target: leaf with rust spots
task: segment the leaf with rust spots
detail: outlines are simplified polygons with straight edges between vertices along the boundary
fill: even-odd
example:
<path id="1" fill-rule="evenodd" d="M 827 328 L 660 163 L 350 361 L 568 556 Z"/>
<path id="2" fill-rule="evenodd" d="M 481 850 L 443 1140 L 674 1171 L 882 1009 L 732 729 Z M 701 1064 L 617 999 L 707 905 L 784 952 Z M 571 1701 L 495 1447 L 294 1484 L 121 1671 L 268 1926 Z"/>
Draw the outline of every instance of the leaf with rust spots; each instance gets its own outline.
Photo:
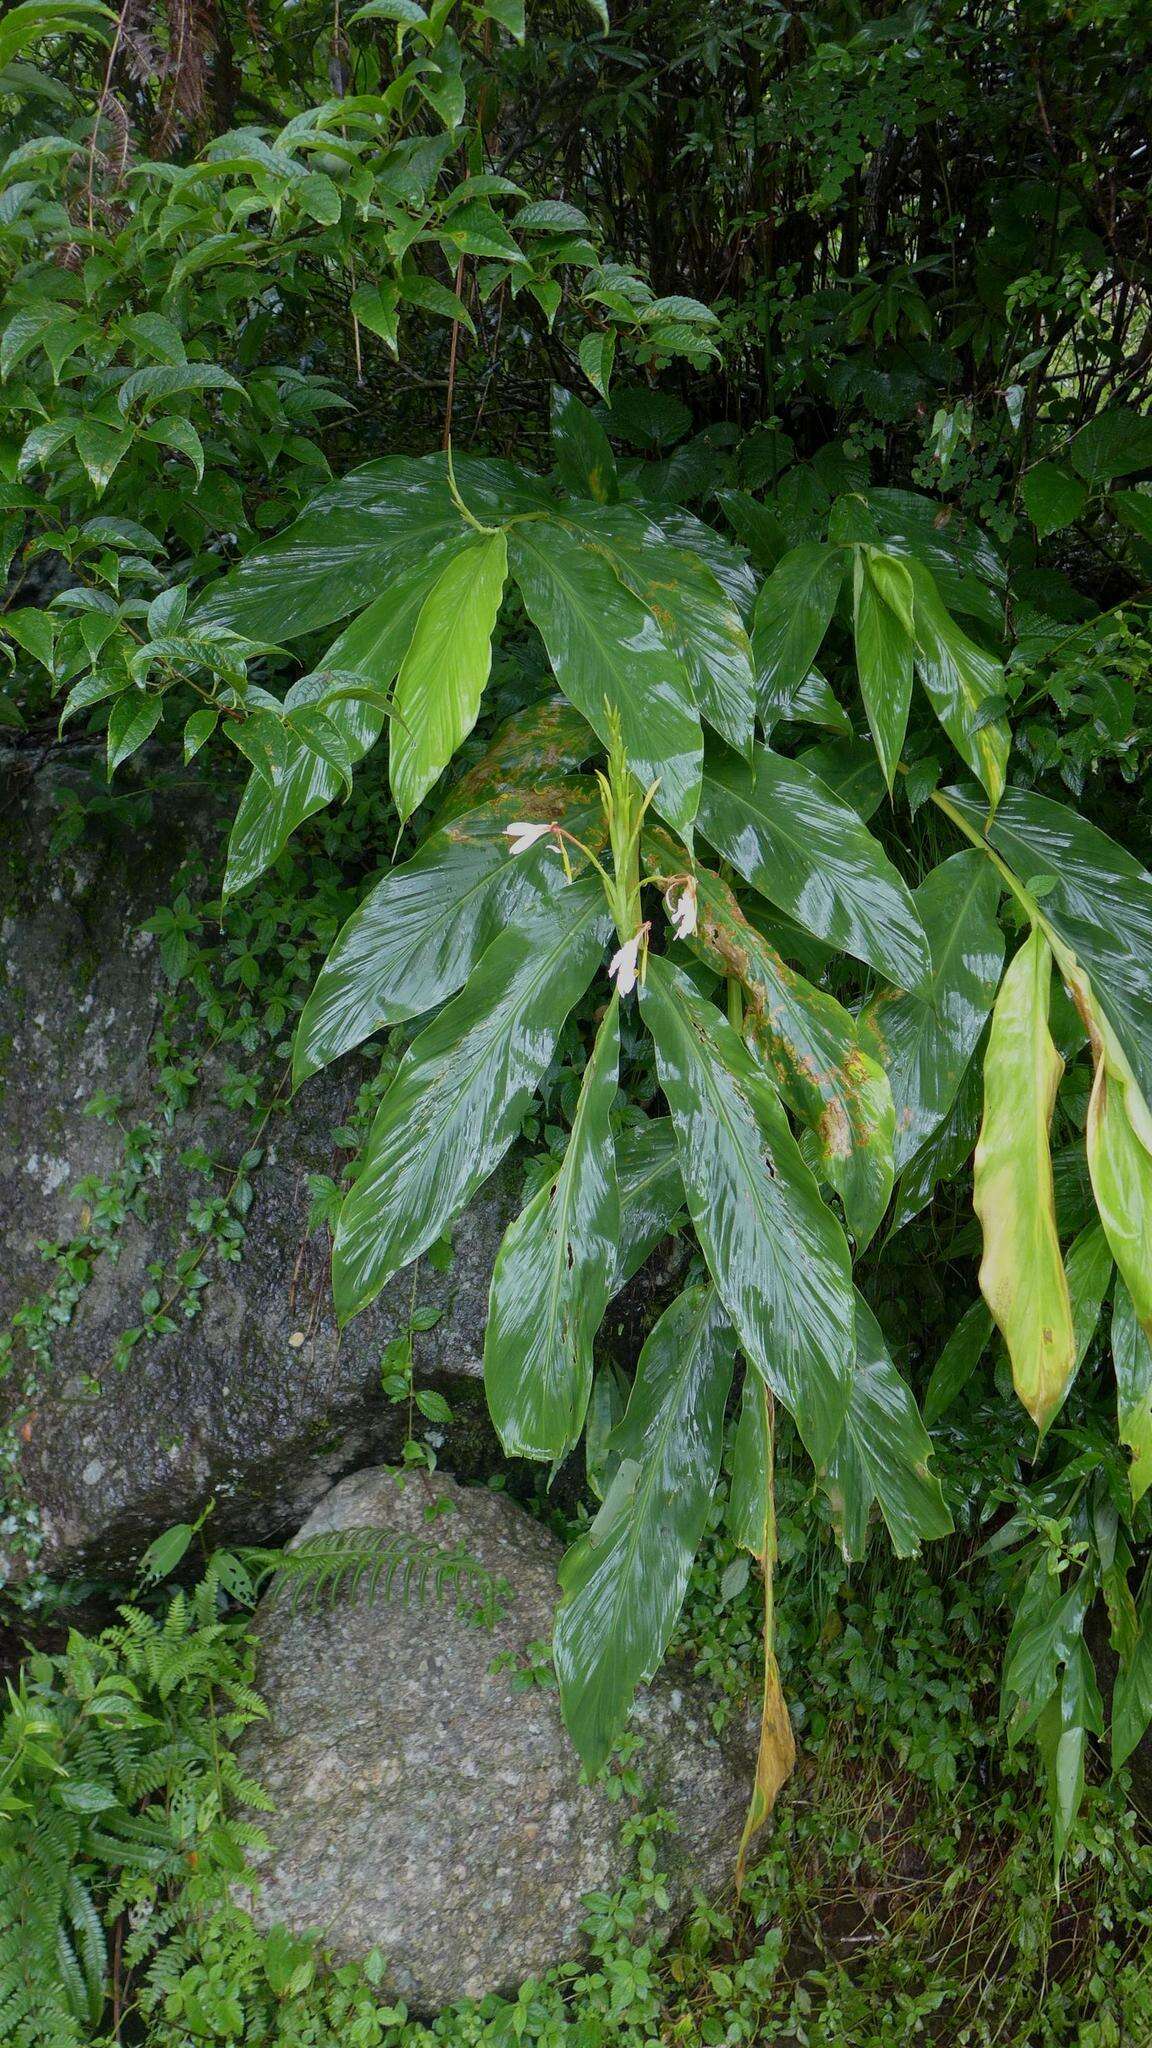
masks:
<path id="1" fill-rule="evenodd" d="M 456 782 L 436 816 L 435 829 L 451 819 L 510 792 L 524 792 L 544 783 L 555 785 L 576 770 L 598 749 L 597 738 L 584 718 L 558 694 L 514 714 L 498 730 L 483 756 Z"/>
<path id="2" fill-rule="evenodd" d="M 743 1036 L 771 1073 L 786 1103 L 813 1134 L 816 1170 L 841 1196 L 849 1225 L 860 1248 L 872 1238 L 887 1205 L 894 1181 L 892 1093 L 882 1066 L 859 1044 L 855 1020 L 832 996 L 803 979 L 745 918 L 731 889 L 714 873 L 697 865 L 698 921 L 692 949 L 720 974 L 739 982 L 744 992 Z M 644 853 L 649 866 L 668 873 L 676 850 L 663 835 L 651 834 Z"/>
<path id="3" fill-rule="evenodd" d="M 860 1018 L 860 1043 L 886 1067 L 896 1107 L 895 1158 L 897 1173 L 905 1167 L 947 1117 L 994 1000 L 1003 962 L 1004 940 L 996 917 L 1001 887 L 991 863 L 976 849 L 958 852 L 931 871 L 915 893 L 915 903 L 932 951 L 932 975 L 915 994 L 882 993 L 867 1004 Z"/>
<path id="4" fill-rule="evenodd" d="M 984 1069 L 984 1116 L 974 1162 L 974 1206 L 983 1230 L 984 1250 L 979 1277 L 981 1290 L 1007 1344 L 1016 1392 L 1042 1433 L 1046 1430 L 1065 1399 L 1075 1371 L 1076 1345 L 1069 1289 L 1057 1235 L 1049 1125 L 1063 1065 L 1047 1024 L 1053 955 L 1042 932 L 1034 928 L 1009 965 L 994 1010 Z"/>

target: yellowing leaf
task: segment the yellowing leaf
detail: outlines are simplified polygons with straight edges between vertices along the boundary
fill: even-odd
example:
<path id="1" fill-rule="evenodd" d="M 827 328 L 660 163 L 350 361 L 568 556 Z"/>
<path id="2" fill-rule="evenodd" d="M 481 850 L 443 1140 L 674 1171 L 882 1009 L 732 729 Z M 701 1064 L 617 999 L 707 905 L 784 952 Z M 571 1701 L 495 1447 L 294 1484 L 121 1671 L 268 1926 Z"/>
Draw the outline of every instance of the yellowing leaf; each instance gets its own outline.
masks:
<path id="1" fill-rule="evenodd" d="M 1062 970 L 1089 1034 L 1095 1072 L 1086 1125 L 1086 1148 L 1095 1202 L 1113 1257 L 1129 1292 L 1137 1320 L 1146 1335 L 1152 1340 L 1152 1114 L 1115 1031 L 1107 1019 L 1084 970 L 1070 957 L 1061 960 Z"/>
<path id="2" fill-rule="evenodd" d="M 994 1008 L 984 1071 L 984 1118 L 975 1154 L 974 1203 L 984 1234 L 984 1253 L 979 1276 L 981 1290 L 1008 1346 L 1016 1392 L 1041 1431 L 1046 1429 L 1063 1402 L 1075 1370 L 1076 1349 L 1069 1289 L 1057 1237 L 1049 1125 L 1063 1064 L 1047 1027 L 1052 955 L 1042 931 L 1034 929 L 1009 966 Z"/>
<path id="3" fill-rule="evenodd" d="M 774 1400 L 767 1387 L 749 1372 L 744 1383 L 742 1408 L 735 1441 L 729 1519 L 739 1542 L 759 1560 L 763 1575 L 764 1596 L 762 1709 L 755 1782 L 741 1838 L 735 1874 L 737 1894 L 742 1890 L 750 1842 L 771 1813 L 777 1796 L 795 1766 L 795 1740 L 781 1684 L 774 1646 L 774 1571 L 776 1556 L 774 1481 Z"/>

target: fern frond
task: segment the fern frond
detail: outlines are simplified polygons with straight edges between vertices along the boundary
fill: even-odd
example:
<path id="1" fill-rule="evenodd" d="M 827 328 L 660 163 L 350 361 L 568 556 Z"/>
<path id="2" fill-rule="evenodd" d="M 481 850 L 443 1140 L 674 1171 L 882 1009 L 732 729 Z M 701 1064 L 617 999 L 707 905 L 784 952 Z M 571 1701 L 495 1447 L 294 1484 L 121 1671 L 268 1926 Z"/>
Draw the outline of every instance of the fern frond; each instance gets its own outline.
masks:
<path id="1" fill-rule="evenodd" d="M 289 1593 L 293 1610 L 346 1599 L 390 1597 L 421 1603 L 430 1595 L 438 1601 L 450 1592 L 458 1615 L 491 1629 L 503 1611 L 510 1591 L 506 1581 L 491 1573 L 461 1545 L 439 1545 L 428 1538 L 366 1528 L 354 1528 L 308 1537 L 295 1548 L 270 1558 L 272 1591 Z"/>

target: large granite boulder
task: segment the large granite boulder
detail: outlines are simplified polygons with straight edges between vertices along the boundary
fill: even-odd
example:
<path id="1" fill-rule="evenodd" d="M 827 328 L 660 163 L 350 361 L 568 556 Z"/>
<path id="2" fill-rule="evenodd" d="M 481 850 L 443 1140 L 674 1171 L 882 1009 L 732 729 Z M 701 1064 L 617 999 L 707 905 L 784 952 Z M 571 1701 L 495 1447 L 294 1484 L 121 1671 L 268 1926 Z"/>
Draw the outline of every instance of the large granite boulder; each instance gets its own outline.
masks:
<path id="1" fill-rule="evenodd" d="M 113 1253 L 100 1256 L 67 1324 L 51 1331 L 51 1367 L 34 1371 L 27 1413 L 21 1413 L 19 1485 L 41 1521 L 42 1563 L 54 1569 L 124 1561 L 161 1528 L 215 1501 L 214 1525 L 221 1537 L 274 1541 L 291 1532 L 339 1474 L 369 1459 L 397 1456 L 410 1416 L 382 1396 L 379 1364 L 388 1341 L 409 1327 L 414 1275 L 404 1275 L 341 1335 L 331 1311 L 326 1230 L 308 1231 L 309 1173 L 333 1171 L 332 1131 L 346 1119 L 364 1069 L 323 1075 L 277 1107 L 263 1132 L 242 1258 L 231 1264 L 210 1253 L 197 1316 L 167 1335 L 141 1341 L 121 1369 L 111 1364 L 123 1332 L 140 1321 L 150 1261 L 170 1259 L 186 1239 L 185 1210 L 206 1183 L 180 1160 L 187 1147 L 234 1161 L 250 1143 L 251 1117 L 223 1109 L 205 1088 L 168 1133 L 160 1125 L 148 1054 L 164 994 L 156 941 L 139 927 L 171 899 L 176 866 L 198 842 L 219 859 L 225 823 L 202 786 L 161 776 L 149 801 L 89 812 L 75 837 L 59 832 L 61 805 L 80 784 L 73 769 L 33 778 L 9 769 L 0 806 L 0 1330 L 20 1303 L 41 1296 L 48 1273 L 38 1243 L 68 1241 L 81 1222 L 78 1181 L 108 1176 L 123 1155 L 120 1132 L 84 1112 L 97 1090 L 121 1096 L 120 1124 L 156 1119 L 162 1147 L 161 1171 L 147 1180 L 145 1215 L 127 1215 Z M 510 1166 L 490 1183 L 454 1234 L 454 1255 L 443 1271 L 421 1264 L 415 1300 L 436 1325 L 415 1337 L 416 1383 L 445 1395 L 455 1415 L 447 1430 L 454 1466 L 469 1473 L 490 1470 L 497 1452 L 484 1407 L 481 1366 L 489 1277 L 500 1238 L 520 1199 L 520 1168 Z M 0 1578 L 22 1568 L 19 1556 L 0 1557 Z"/>
<path id="2" fill-rule="evenodd" d="M 612 1889 L 628 1872 L 618 1840 L 623 1808 L 586 1783 L 563 1728 L 555 1689 L 514 1681 L 551 1633 L 560 1545 L 504 1493 L 458 1487 L 451 1479 L 373 1469 L 345 1478 L 327 1495 L 300 1532 L 300 1540 L 335 1531 L 376 1530 L 457 1546 L 511 1589 L 504 1611 L 492 1631 L 460 1616 L 451 1599 L 406 1602 L 397 1595 L 296 1603 L 282 1587 L 257 1610 L 258 1685 L 270 1712 L 244 1736 L 240 1761 L 270 1794 L 274 1812 L 260 1820 L 271 1840 L 253 1907 L 260 1924 L 322 1930 L 326 1945 L 343 1958 L 381 1952 L 393 1991 L 419 2011 L 513 1986 L 579 1951 L 586 1893 Z M 638 1763 L 654 1798 L 677 1818 L 663 1861 L 672 1879 L 673 1910 L 684 1905 L 694 1882 L 713 1890 L 730 1882 L 754 1766 L 755 1730 L 743 1721 L 715 1739 L 706 1689 L 670 1666 L 638 1699 L 632 1725 L 643 1739 Z"/>

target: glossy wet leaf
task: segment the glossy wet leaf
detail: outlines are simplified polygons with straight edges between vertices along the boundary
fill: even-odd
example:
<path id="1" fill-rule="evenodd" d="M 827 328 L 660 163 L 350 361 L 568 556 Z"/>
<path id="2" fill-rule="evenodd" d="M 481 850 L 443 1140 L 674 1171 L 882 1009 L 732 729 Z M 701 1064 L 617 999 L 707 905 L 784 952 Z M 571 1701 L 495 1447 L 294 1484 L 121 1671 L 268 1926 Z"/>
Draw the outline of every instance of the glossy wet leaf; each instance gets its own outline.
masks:
<path id="1" fill-rule="evenodd" d="M 1095 1071 L 1086 1124 L 1086 1148 L 1094 1201 L 1114 1260 L 1126 1285 L 1142 1330 L 1152 1340 L 1152 1115 L 1117 1037 L 1094 999 L 1095 991 L 1084 981 L 1079 982 L 1080 998 L 1089 1027 Z"/>
<path id="2" fill-rule="evenodd" d="M 848 1246 L 796 1144 L 772 1079 L 724 1017 L 667 960 L 653 957 L 641 995 L 641 1010 L 655 1041 L 660 1080 L 671 1111 L 688 1207 L 710 1271 L 750 1361 L 792 1413 L 813 1459 L 825 1457 L 835 1439 L 847 1404 L 854 1351 L 853 1307 Z"/>
<path id="3" fill-rule="evenodd" d="M 929 945 L 907 887 L 858 815 L 803 765 L 758 746 L 750 764 L 727 755 L 710 758 L 702 787 L 698 830 L 750 884 L 809 931 L 875 967 L 884 978 L 908 989 L 918 986 L 932 969 Z"/>
<path id="4" fill-rule="evenodd" d="M 491 638 L 502 599 L 507 567 L 507 543 L 503 531 L 477 538 L 449 561 L 427 594 L 397 676 L 390 747 L 390 780 L 400 818 L 406 820 L 432 787 L 474 725 L 491 666 Z"/>
<path id="5" fill-rule="evenodd" d="M 952 1520 L 931 1464 L 932 1446 L 910 1390 L 893 1364 L 882 1331 L 867 1304 L 856 1295 L 857 1358 L 842 1432 L 821 1468 L 822 1483 L 832 1505 L 833 1519 L 845 1558 L 858 1559 L 864 1556 L 872 1507 L 878 1507 L 898 1557 L 913 1556 L 922 1543 L 951 1533 Z"/>
<path id="6" fill-rule="evenodd" d="M 1064 1067 L 1047 1025 L 1053 956 L 1038 928 L 1024 941 L 1007 969 L 994 1010 L 984 1068 L 984 1117 L 975 1153 L 973 1202 L 983 1230 L 984 1249 L 979 1278 L 981 1290 L 1007 1344 L 1017 1395 L 1043 1433 L 1063 1403 L 1075 1369 L 1075 1341 L 1069 1290 L 1057 1235 L 1049 1129 L 1056 1091 Z"/>
<path id="7" fill-rule="evenodd" d="M 560 480 L 566 491 L 603 505 L 616 503 L 620 494 L 615 459 L 606 432 L 598 419 L 574 394 L 559 387 L 553 387 L 551 402 L 551 434 L 553 455 Z"/>
<path id="8" fill-rule="evenodd" d="M 786 963 L 772 945 L 744 918 L 732 890 L 712 872 L 697 867 L 698 919 L 693 948 L 719 973 L 738 982 L 744 992 L 742 1035 L 771 1073 L 786 1103 L 808 1126 L 814 1137 L 818 1171 L 840 1194 L 849 1226 L 860 1247 L 868 1242 L 880 1222 L 892 1191 L 894 1114 L 891 1090 L 882 1066 L 861 1047 L 854 1018 L 828 992 L 816 988 Z"/>
<path id="9" fill-rule="evenodd" d="M 763 585 L 756 606 L 752 630 L 752 646 L 760 717 L 769 729 L 811 669 L 831 623 L 847 565 L 845 551 L 814 542 L 806 542 L 786 553 Z"/>
<path id="10" fill-rule="evenodd" d="M 599 748 L 596 737 L 586 720 L 557 694 L 517 711 L 498 728 L 482 756 L 457 779 L 437 811 L 434 823 L 437 830 L 461 815 L 506 795 L 533 789 L 542 783 L 556 788 Z"/>
<path id="11" fill-rule="evenodd" d="M 514 857 L 506 833 L 509 824 L 562 817 L 584 838 L 600 817 L 587 782 L 573 781 L 562 787 L 531 789 L 495 799 L 433 831 L 410 860 L 386 872 L 366 894 L 337 937 L 301 1015 L 294 1044 L 293 1067 L 295 1085 L 382 1029 L 428 1011 L 461 988 L 481 956 L 502 928 L 565 886 L 564 872 L 553 840 L 542 840 Z M 567 807 L 583 795 L 586 806 L 574 812 Z"/>
<path id="12" fill-rule="evenodd" d="M 872 544 L 907 563 L 915 560 L 927 566 L 947 610 L 980 620 L 994 632 L 1002 632 L 1006 578 L 1004 561 L 988 536 L 960 509 L 919 493 L 897 488 L 879 487 L 836 500 L 829 518 L 829 535 L 835 539 Z"/>
<path id="13" fill-rule="evenodd" d="M 1152 1485 L 1152 1343 L 1137 1319 L 1132 1298 L 1122 1279 L 1116 1281 L 1111 1329 L 1111 1346 L 1116 1385 L 1118 1436 L 1132 1453 L 1128 1476 L 1135 1505 Z"/>
<path id="14" fill-rule="evenodd" d="M 1152 1572 L 1145 1577 L 1138 1605 L 1138 1636 L 1130 1654 L 1122 1660 L 1116 1683 L 1112 1708 L 1112 1766 L 1117 1770 L 1123 1767 L 1143 1737 L 1152 1718 Z"/>
<path id="15" fill-rule="evenodd" d="M 619 1206 L 610 1113 L 617 1088 L 620 1038 L 618 997 L 613 995 L 586 1068 L 563 1161 L 506 1231 L 493 1270 L 484 1351 L 484 1378 L 489 1411 L 507 1455 L 559 1461 L 580 1436 L 592 1382 L 592 1344 L 611 1293 L 619 1227 Z"/>
<path id="16" fill-rule="evenodd" d="M 554 1655 L 565 1725 L 582 1760 L 592 1770 L 602 1765 L 623 1728 L 636 1688 L 658 1669 L 684 1598 L 692 1561 L 704 1530 L 720 1464 L 724 1409 L 732 1374 L 736 1342 L 714 1288 L 701 1286 L 688 1289 L 663 1314 L 643 1348 L 626 1414 L 609 1441 L 621 1461 L 593 1527 L 567 1552 L 560 1570 L 561 1600 L 555 1622 Z"/>
<path id="17" fill-rule="evenodd" d="M 604 511 L 564 507 L 558 516 L 590 546 L 603 554 L 622 583 L 650 611 L 665 642 L 684 664 L 702 717 L 738 750 L 746 749 L 752 738 L 755 709 L 755 691 L 751 650 L 739 611 L 703 555 L 666 534 L 664 528 L 632 507 L 614 506 Z"/>
<path id="18" fill-rule="evenodd" d="M 932 952 L 932 975 L 915 994 L 880 992 L 865 1008 L 860 1017 L 860 1042 L 887 1070 L 895 1103 L 895 1165 L 900 1173 L 947 1116 L 995 998 L 1003 963 L 1004 941 L 996 916 L 1001 887 L 989 860 L 975 848 L 955 854 L 930 871 L 915 893 L 914 901 Z"/>
<path id="19" fill-rule="evenodd" d="M 699 717 L 687 671 L 663 639 L 651 615 L 621 583 L 604 557 L 551 520 L 521 524 L 510 532 L 509 559 L 529 616 L 540 632 L 558 685 L 607 745 L 611 737 L 605 701 L 617 712 L 630 765 L 643 786 L 659 780 L 655 808 L 685 835 L 690 835 L 699 799 L 702 745 Z"/>
<path id="20" fill-rule="evenodd" d="M 685 1203 L 678 1153 L 670 1117 L 659 1117 L 625 1125 L 618 1134 L 616 1145 L 619 1204 L 619 1235 L 612 1293 L 618 1292 L 682 1219 Z"/>
<path id="21" fill-rule="evenodd" d="M 271 787 L 256 773 L 250 778 L 234 822 L 228 846 L 224 893 L 233 895 L 251 884 L 278 856 L 299 825 L 338 796 L 345 784 L 340 767 L 288 728 L 283 735 L 284 761 L 275 784 Z M 283 702 L 286 716 L 331 695 L 330 673 L 361 676 L 374 693 L 384 694 L 395 679 L 444 551 L 398 575 L 381 598 L 367 608 L 332 644 L 315 672 L 294 683 Z M 377 704 L 347 696 L 328 704 L 325 714 L 343 738 L 347 762 L 354 765 L 378 739 L 385 715 Z"/>
<path id="22" fill-rule="evenodd" d="M 1136 858 L 1070 808 L 1026 790 L 1008 789 L 989 829 L 986 823 L 986 807 L 971 788 L 947 790 L 946 795 L 1003 857 L 1025 886 L 1044 878 L 1043 915 L 1091 977 L 1095 996 L 1115 1030 L 1147 1096 L 1152 1096 L 1152 877 Z"/>
<path id="23" fill-rule="evenodd" d="M 1072 1311 L 1075 1342 L 1075 1366 L 1078 1371 L 1099 1325 L 1103 1304 L 1113 1275 L 1113 1260 L 1106 1233 L 1100 1223 L 1094 1221 L 1085 1225 L 1068 1249 L 1064 1260 Z"/>
<path id="24" fill-rule="evenodd" d="M 358 1174 L 340 1212 L 333 1254 L 333 1291 L 341 1322 L 368 1304 L 392 1276 L 434 1242 L 492 1171 L 517 1134 L 538 1082 L 549 1064 L 560 1027 L 592 977 L 610 931 L 598 880 L 563 889 L 536 914 L 501 934 L 486 951 L 467 986 L 411 1044 L 377 1113 Z"/>
<path id="25" fill-rule="evenodd" d="M 914 559 L 907 566 L 913 583 L 916 672 L 948 737 L 984 788 L 994 809 L 1003 793 L 1011 741 L 1009 729 L 1003 717 L 986 717 L 993 703 L 1004 696 L 1004 666 L 969 638 L 946 609 L 930 573 Z"/>
<path id="26" fill-rule="evenodd" d="M 912 607 L 912 580 L 904 563 L 880 559 L 875 565 L 868 551 L 859 548 L 854 563 L 853 614 L 856 663 L 861 693 L 877 755 L 890 792 L 893 787 L 907 724 L 913 681 L 913 641 L 909 623 Z"/>

